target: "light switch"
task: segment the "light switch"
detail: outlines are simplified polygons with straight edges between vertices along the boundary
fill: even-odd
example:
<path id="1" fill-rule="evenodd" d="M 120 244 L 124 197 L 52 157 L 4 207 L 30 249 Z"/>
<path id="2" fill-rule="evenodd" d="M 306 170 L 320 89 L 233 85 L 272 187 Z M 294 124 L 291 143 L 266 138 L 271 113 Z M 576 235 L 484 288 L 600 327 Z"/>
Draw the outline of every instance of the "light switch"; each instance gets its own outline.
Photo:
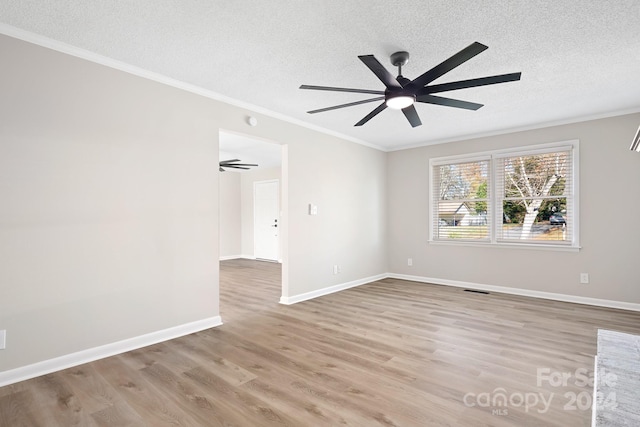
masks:
<path id="1" fill-rule="evenodd" d="M 309 204 L 309 215 L 317 215 L 318 213 L 318 209 L 317 205 L 311 204 Z"/>

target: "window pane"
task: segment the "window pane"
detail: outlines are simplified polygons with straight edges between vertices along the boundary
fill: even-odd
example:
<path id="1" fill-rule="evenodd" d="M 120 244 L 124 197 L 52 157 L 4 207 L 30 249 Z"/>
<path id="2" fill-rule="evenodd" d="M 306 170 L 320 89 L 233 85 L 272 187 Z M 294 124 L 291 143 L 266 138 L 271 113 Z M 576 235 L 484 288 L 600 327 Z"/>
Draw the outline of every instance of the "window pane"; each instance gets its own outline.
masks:
<path id="1" fill-rule="evenodd" d="M 433 226 L 435 238 L 447 240 L 454 239 L 465 239 L 470 240 L 489 239 L 489 204 L 488 185 L 489 159 L 469 162 L 440 165 L 436 167 L 436 181 L 434 197 L 434 216 L 436 220 Z"/>
<path id="2" fill-rule="evenodd" d="M 567 225 L 568 227 L 567 198 L 557 198 L 553 199 L 537 199 L 507 200 L 503 201 L 503 221 L 501 232 L 502 239 L 515 240 L 528 240 L 538 242 L 560 241 L 564 242 L 568 240 Z"/>
<path id="3" fill-rule="evenodd" d="M 453 202 L 446 201 L 438 203 L 438 232 L 437 234 L 439 239 L 469 239 L 473 240 L 482 239 L 488 239 L 488 222 L 487 201 L 481 201 Z"/>
<path id="4" fill-rule="evenodd" d="M 577 211 L 575 189 L 577 184 L 573 164 L 578 154 L 578 141 L 567 141 L 562 143 L 523 147 L 517 150 L 504 150 L 471 154 L 467 157 L 455 156 L 430 160 L 431 198 L 430 214 L 431 224 L 430 239 L 460 242 L 468 241 L 489 243 L 553 244 L 561 246 L 579 247 L 577 224 Z"/>
<path id="5" fill-rule="evenodd" d="M 476 162 L 444 165 L 439 166 L 439 200 L 486 199 L 487 193 L 488 161 L 480 161 Z"/>
<path id="6" fill-rule="evenodd" d="M 521 198 L 530 197 L 543 197 L 551 195 L 565 195 L 565 191 L 570 164 L 569 152 L 559 152 L 525 156 L 509 157 L 504 159 L 504 198 L 517 197 Z"/>
<path id="7" fill-rule="evenodd" d="M 502 197 L 500 203 L 502 207 L 502 226 L 498 233 L 498 239 L 538 242 L 548 242 L 552 241 L 563 242 L 571 241 L 567 228 L 572 211 L 569 201 L 571 186 L 571 156 L 569 151 L 560 151 L 537 154 L 507 157 L 502 159 L 502 164 L 497 177 L 501 189 L 499 193 Z"/>

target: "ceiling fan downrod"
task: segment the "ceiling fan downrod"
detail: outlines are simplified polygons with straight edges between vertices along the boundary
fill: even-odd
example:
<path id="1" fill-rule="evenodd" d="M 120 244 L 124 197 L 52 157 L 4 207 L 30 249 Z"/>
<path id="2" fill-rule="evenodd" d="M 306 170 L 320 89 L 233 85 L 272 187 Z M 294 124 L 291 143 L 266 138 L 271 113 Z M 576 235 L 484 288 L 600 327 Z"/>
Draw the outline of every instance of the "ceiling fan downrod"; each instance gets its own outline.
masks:
<path id="1" fill-rule="evenodd" d="M 393 53 L 390 57 L 391 63 L 398 68 L 398 77 L 402 77 L 402 66 L 406 65 L 408 63 L 409 57 L 409 53 L 405 51 L 400 51 Z"/>

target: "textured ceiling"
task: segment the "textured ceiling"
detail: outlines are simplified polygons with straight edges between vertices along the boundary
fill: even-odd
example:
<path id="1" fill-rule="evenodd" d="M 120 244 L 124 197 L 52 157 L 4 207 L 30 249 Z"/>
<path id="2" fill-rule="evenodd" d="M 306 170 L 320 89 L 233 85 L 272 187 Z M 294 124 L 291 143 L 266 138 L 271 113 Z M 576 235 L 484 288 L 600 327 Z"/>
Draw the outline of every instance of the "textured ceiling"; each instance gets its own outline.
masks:
<path id="1" fill-rule="evenodd" d="M 390 150 L 640 110 L 640 0 L 597 1 L 593 0 L 550 1 L 484 0 L 429 1 L 421 0 L 324 0 L 310 1 L 288 0 L 265 1 L 173 0 L 107 1 L 99 0 L 5 0 L 0 3 L 0 22 L 197 86 L 244 103 L 360 141 Z M 437 83 L 521 71 L 522 81 L 449 92 L 445 96 L 485 104 L 478 112 L 425 104 L 416 104 L 423 125 L 413 130 L 400 112 L 387 109 L 362 127 L 352 126 L 378 104 L 373 103 L 312 115 L 305 111 L 367 98 L 367 95 L 299 90 L 300 84 L 383 89 L 379 80 L 358 60 L 357 55 L 373 54 L 395 75 L 387 57 L 397 50 L 408 50 L 412 56 L 402 73 L 411 80 L 475 41 L 488 45 L 489 49 L 435 81 Z"/>
<path id="2" fill-rule="evenodd" d="M 221 132 L 219 140 L 219 149 L 220 161 L 237 159 L 246 164 L 257 164 L 257 167 L 251 167 L 250 170 L 266 169 L 280 167 L 282 155 L 280 145 L 263 141 L 232 133 Z M 246 172 L 243 170 L 235 170 L 229 167 L 228 171 L 235 172 Z"/>

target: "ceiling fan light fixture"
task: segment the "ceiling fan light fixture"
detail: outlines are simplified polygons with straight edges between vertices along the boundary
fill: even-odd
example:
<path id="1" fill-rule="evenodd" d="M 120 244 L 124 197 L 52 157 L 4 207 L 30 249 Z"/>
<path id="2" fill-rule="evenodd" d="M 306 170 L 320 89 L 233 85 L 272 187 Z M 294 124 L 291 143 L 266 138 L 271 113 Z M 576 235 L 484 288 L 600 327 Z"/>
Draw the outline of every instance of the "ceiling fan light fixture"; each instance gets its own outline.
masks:
<path id="1" fill-rule="evenodd" d="M 630 150 L 640 152 L 640 126 L 637 131 L 630 147 Z"/>
<path id="2" fill-rule="evenodd" d="M 415 100 L 415 96 L 413 95 L 402 93 L 397 94 L 399 95 L 392 96 L 394 95 L 389 95 L 386 100 L 386 104 L 388 108 L 399 110 L 403 109 L 410 106 L 414 104 Z"/>

